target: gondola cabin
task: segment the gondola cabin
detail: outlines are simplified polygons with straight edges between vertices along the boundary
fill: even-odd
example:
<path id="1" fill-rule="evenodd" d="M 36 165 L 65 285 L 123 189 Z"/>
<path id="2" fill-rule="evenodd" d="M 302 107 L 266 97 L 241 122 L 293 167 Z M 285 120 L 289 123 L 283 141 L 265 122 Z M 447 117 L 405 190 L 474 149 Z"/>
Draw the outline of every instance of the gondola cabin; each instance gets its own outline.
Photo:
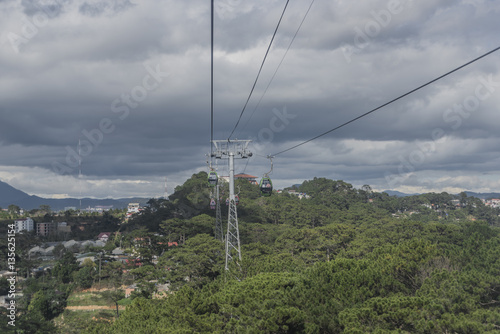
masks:
<path id="1" fill-rule="evenodd" d="M 260 182 L 260 190 L 262 195 L 268 197 L 266 196 L 270 196 L 272 193 L 273 188 L 271 179 L 268 177 L 263 177 Z"/>
<path id="2" fill-rule="evenodd" d="M 239 196 L 237 195 L 235 195 L 235 204 L 238 205 L 239 203 Z"/>
<path id="3" fill-rule="evenodd" d="M 210 202 L 210 207 L 213 211 L 215 209 L 216 205 L 215 199 L 212 198 Z"/>
<path id="4" fill-rule="evenodd" d="M 215 187 L 217 185 L 218 181 L 218 176 L 216 172 L 214 171 L 210 171 L 208 175 L 208 182 L 211 187 Z"/>

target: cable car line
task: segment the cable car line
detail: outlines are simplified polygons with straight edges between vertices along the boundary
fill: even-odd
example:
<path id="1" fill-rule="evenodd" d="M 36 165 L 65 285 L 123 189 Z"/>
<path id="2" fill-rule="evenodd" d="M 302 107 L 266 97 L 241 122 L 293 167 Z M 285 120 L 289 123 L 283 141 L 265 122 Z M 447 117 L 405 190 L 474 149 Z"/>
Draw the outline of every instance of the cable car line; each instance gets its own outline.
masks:
<path id="1" fill-rule="evenodd" d="M 213 154 L 213 143 L 214 137 L 213 139 L 214 129 L 214 86 L 214 50 L 214 1 L 216 0 L 211 0 L 211 94 L 210 92 L 211 98 L 211 128 L 210 151 L 210 155 L 212 158 Z"/>
<path id="2" fill-rule="evenodd" d="M 306 144 L 328 134 L 345 126 L 370 114 L 405 97 L 431 84 L 461 69 L 491 54 L 499 50 L 500 46 L 466 63 L 436 78 L 416 88 L 373 109 L 359 116 L 336 127 L 320 134 L 312 138 L 291 147 L 281 151 L 273 154 L 273 157 L 289 151 Z"/>
<path id="3" fill-rule="evenodd" d="M 216 0 L 211 0 L 211 91 L 210 95 L 211 109 L 210 107 L 211 115 L 211 127 L 210 156 L 210 161 L 207 162 L 209 169 L 207 180 L 210 187 L 215 187 L 218 183 L 218 177 L 217 173 L 212 166 L 213 154 L 213 146 L 214 110 L 214 88 L 213 80 L 214 74 L 214 69 L 213 65 L 214 63 L 213 59 L 214 49 L 214 1 Z"/>
<path id="4" fill-rule="evenodd" d="M 228 138 L 228 142 L 229 141 L 237 127 L 238 127 L 240 121 L 247 106 L 255 88 L 256 84 L 258 80 L 263 67 L 269 52 L 276 34 L 281 22 L 287 8 L 289 1 L 290 0 L 287 0 L 287 1 L 277 25 L 275 29 L 272 37 L 264 57 L 259 70 L 256 78 L 251 89 L 250 93 L 235 125 Z"/>
<path id="5" fill-rule="evenodd" d="M 245 173 L 246 171 L 246 169 L 251 158 L 251 157 L 247 159 L 245 160 L 247 160 L 244 168 L 242 173 Z"/>
<path id="6" fill-rule="evenodd" d="M 308 15 L 313 4 L 315 0 L 312 0 L 301 22 L 296 31 L 287 48 L 287 49 L 282 58 L 271 78 L 263 93 L 260 98 L 255 107 L 252 113 L 244 125 L 243 128 L 245 128 L 259 106 L 261 102 L 268 90 L 275 77 L 283 62 L 288 53 L 302 26 L 305 20 Z"/>

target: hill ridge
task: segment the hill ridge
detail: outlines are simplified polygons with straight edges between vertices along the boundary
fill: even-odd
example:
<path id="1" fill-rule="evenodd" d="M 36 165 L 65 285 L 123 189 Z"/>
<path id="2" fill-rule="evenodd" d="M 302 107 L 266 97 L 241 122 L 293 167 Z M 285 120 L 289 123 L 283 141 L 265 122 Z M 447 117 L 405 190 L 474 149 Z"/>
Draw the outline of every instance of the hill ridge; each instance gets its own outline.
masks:
<path id="1" fill-rule="evenodd" d="M 39 208 L 42 205 L 49 205 L 54 210 L 62 210 L 67 207 L 80 207 L 80 199 L 74 198 L 53 199 L 40 197 L 35 195 L 30 195 L 12 186 L 5 182 L 0 181 L 0 208 L 6 208 L 10 205 L 16 205 L 23 209 L 28 210 Z M 143 205 L 150 199 L 148 198 L 131 198 L 109 199 L 102 199 L 82 198 L 81 201 L 82 208 L 93 207 L 101 205 L 104 206 L 113 206 L 113 208 L 126 208 L 129 202 L 138 202 Z"/>

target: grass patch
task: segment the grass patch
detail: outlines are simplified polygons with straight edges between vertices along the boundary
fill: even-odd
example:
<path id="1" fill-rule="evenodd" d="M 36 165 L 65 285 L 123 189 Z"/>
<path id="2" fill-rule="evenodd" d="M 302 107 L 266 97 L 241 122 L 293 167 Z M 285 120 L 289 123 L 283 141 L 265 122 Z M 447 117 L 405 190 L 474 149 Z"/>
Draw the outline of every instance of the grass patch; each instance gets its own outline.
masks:
<path id="1" fill-rule="evenodd" d="M 60 333 L 71 334 L 75 334 L 83 332 L 91 326 L 97 323 L 111 323 L 115 321 L 116 311 L 112 310 L 79 311 L 73 311 L 65 310 L 64 312 L 55 319 L 54 318 L 54 323 L 58 329 Z"/>
<path id="2" fill-rule="evenodd" d="M 73 292 L 68 298 L 67 302 L 67 306 L 88 306 L 92 305 L 105 306 L 109 304 L 106 301 L 100 297 L 100 293 L 94 292 Z"/>
<path id="3" fill-rule="evenodd" d="M 123 306 L 127 306 L 131 304 L 132 304 L 133 300 L 130 298 L 126 298 L 122 299 L 118 301 L 118 305 Z"/>

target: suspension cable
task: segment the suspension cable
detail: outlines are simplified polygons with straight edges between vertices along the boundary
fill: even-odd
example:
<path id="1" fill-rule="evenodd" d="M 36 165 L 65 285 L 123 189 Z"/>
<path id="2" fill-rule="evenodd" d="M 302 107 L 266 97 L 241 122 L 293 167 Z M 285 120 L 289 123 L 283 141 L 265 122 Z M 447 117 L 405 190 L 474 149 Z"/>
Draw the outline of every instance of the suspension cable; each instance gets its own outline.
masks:
<path id="1" fill-rule="evenodd" d="M 277 25 L 275 29 L 271 40 L 269 44 L 263 60 L 262 62 L 256 78 L 254 82 L 248 97 L 244 106 L 235 125 L 228 138 L 229 141 L 234 132 L 238 126 L 245 110 L 247 106 L 255 88 L 257 82 L 263 67 L 274 39 L 283 17 L 287 8 L 289 1 L 290 0 L 287 0 L 287 1 Z"/>
<path id="2" fill-rule="evenodd" d="M 276 153 L 272 156 L 276 156 L 294 149 L 306 144 L 341 128 L 372 113 L 401 99 L 431 84 L 461 69 L 491 54 L 499 50 L 500 46 L 466 63 L 436 78 L 416 88 L 373 109 L 355 118 L 329 130 L 318 135 L 310 139 L 305 141 L 286 149 Z"/>
<path id="3" fill-rule="evenodd" d="M 308 15 L 315 0 L 312 0 L 301 22 L 298 27 L 285 52 L 281 60 L 272 76 L 267 85 L 264 91 L 256 105 L 250 116 L 243 126 L 244 129 L 248 123 L 253 116 L 260 104 L 268 90 L 275 77 L 283 62 L 289 51 L 299 32 L 304 22 Z"/>
<path id="4" fill-rule="evenodd" d="M 211 130 L 210 153 L 211 151 L 210 157 L 212 160 L 213 152 L 213 148 L 214 126 L 214 0 L 211 0 L 211 90 L 210 94 L 211 104 Z"/>

